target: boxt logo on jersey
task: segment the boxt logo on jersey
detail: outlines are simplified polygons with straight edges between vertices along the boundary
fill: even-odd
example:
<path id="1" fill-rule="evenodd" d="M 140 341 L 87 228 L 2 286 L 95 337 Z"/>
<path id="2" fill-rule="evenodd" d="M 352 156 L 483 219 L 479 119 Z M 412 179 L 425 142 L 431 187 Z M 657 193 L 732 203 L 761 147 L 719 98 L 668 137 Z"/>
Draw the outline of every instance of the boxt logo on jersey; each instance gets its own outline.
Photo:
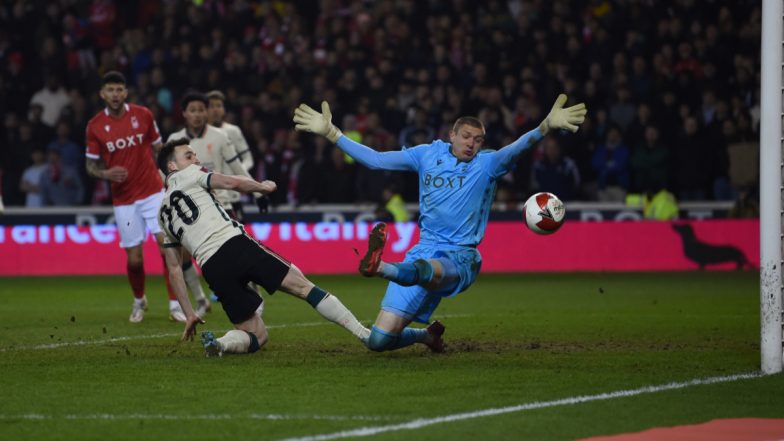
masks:
<path id="1" fill-rule="evenodd" d="M 467 177 L 465 176 L 453 176 L 451 177 L 433 176 L 429 173 L 427 173 L 424 178 L 424 185 L 428 187 L 432 185 L 435 188 L 462 188 L 464 179 Z"/>
<path id="2" fill-rule="evenodd" d="M 136 134 L 130 136 L 119 138 L 113 141 L 110 141 L 106 143 L 107 148 L 109 152 L 113 152 L 119 149 L 123 149 L 127 147 L 131 147 L 142 144 L 144 139 L 144 134 Z"/>

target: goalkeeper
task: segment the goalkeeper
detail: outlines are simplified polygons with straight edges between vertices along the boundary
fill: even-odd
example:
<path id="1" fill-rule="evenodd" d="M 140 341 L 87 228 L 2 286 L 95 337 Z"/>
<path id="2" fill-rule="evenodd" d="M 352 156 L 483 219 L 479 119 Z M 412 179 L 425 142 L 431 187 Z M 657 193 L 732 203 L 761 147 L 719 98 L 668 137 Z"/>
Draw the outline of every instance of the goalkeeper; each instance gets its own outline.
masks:
<path id="1" fill-rule="evenodd" d="M 439 140 L 399 151 L 379 152 L 349 139 L 331 122 L 331 113 L 327 102 L 321 102 L 322 114 L 302 103 L 294 112 L 295 129 L 324 136 L 360 163 L 372 169 L 416 171 L 419 176 L 420 242 L 408 251 L 403 262 L 395 263 L 383 262 L 381 258 L 387 235 L 385 223 L 376 224 L 371 233 L 367 252 L 360 262 L 359 272 L 366 277 L 378 276 L 390 281 L 381 304 L 381 309 L 366 343 L 368 348 L 375 351 L 395 350 L 417 343 L 426 344 L 433 352 L 443 352 L 444 325 L 436 320 L 423 329 L 407 327 L 413 321 L 426 324 L 443 297 L 453 296 L 467 289 L 475 280 L 480 270 L 482 259 L 477 247 L 484 236 L 497 179 L 511 170 L 520 154 L 533 145 L 552 130 L 565 129 L 575 133 L 587 113 L 584 103 L 564 108 L 567 96 L 560 94 L 550 112 L 537 128 L 528 132 L 512 143 L 498 150 L 480 150 L 485 138 L 483 122 L 473 117 L 462 117 L 456 120 L 450 132 L 450 143 Z"/>

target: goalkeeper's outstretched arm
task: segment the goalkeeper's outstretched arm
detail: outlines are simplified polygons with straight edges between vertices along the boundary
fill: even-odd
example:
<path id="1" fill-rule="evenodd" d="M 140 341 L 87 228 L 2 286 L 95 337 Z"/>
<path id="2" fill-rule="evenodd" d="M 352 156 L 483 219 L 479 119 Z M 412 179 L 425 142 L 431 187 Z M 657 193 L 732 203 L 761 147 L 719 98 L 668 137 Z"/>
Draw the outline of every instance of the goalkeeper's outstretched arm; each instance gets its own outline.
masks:
<path id="1" fill-rule="evenodd" d="M 515 141 L 496 152 L 497 167 L 494 171 L 497 176 L 506 173 L 516 161 L 520 154 L 540 140 L 550 131 L 556 129 L 565 129 L 575 133 L 584 120 L 587 110 L 585 104 L 581 103 L 564 109 L 563 107 L 567 100 L 566 94 L 560 94 L 557 98 L 550 112 L 537 128 L 526 133 Z"/>
<path id="2" fill-rule="evenodd" d="M 356 142 L 343 135 L 341 131 L 331 122 L 332 117 L 328 102 L 322 101 L 322 114 L 305 104 L 301 104 L 295 111 L 293 120 L 297 131 L 305 131 L 317 134 L 325 137 L 335 144 L 343 151 L 363 165 L 372 169 L 399 170 L 416 170 L 407 154 L 401 151 L 385 152 L 378 152 L 365 145 Z"/>

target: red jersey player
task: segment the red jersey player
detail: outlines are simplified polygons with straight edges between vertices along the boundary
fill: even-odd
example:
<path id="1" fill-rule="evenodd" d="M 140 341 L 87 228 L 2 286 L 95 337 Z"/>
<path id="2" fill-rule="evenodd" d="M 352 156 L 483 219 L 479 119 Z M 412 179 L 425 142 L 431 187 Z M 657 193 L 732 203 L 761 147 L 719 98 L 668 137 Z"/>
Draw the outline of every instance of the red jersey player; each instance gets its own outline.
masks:
<path id="1" fill-rule="evenodd" d="M 142 106 L 126 103 L 127 93 L 125 77 L 120 72 L 112 71 L 103 75 L 100 95 L 107 107 L 88 122 L 86 130 L 86 168 L 89 174 L 97 178 L 110 180 L 114 213 L 120 237 L 120 246 L 127 252 L 127 274 L 135 300 L 129 320 L 134 324 L 142 321 L 148 303 L 144 294 L 145 276 L 143 261 L 143 246 L 148 229 L 153 233 L 161 248 L 163 244 L 163 236 L 157 220 L 157 213 L 163 198 L 163 183 L 152 156 L 161 146 L 161 136 L 150 110 Z M 184 323 L 185 317 L 168 282 L 166 274 L 170 305 L 170 318 Z"/>

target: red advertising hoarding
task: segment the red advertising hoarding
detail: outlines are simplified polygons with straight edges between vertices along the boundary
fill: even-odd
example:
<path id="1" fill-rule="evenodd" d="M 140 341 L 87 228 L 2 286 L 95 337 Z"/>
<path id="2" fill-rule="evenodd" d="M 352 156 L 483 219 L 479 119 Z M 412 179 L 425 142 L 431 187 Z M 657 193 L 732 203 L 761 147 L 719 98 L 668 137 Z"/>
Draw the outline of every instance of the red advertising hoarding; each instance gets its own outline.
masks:
<path id="1" fill-rule="evenodd" d="M 694 270 L 702 267 L 709 270 L 729 270 L 738 267 L 759 268 L 759 220 L 708 220 L 687 222 L 568 222 L 554 235 L 538 236 L 527 230 L 522 222 L 490 222 L 484 240 L 479 248 L 483 257 L 482 272 L 600 271 L 651 271 Z M 18 225 L 0 227 L 0 276 L 125 274 L 125 253 L 118 248 L 118 237 L 115 225 L 97 225 L 93 227 Z M 246 226 L 249 232 L 268 246 L 294 262 L 307 274 L 355 274 L 360 252 L 364 252 L 371 225 L 367 223 L 326 223 L 256 223 Z M 385 261 L 401 261 L 404 254 L 419 238 L 416 223 L 399 223 L 389 226 L 390 235 L 385 254 Z M 145 246 L 145 264 L 148 274 L 162 274 L 162 262 L 153 238 L 149 236 Z"/>

